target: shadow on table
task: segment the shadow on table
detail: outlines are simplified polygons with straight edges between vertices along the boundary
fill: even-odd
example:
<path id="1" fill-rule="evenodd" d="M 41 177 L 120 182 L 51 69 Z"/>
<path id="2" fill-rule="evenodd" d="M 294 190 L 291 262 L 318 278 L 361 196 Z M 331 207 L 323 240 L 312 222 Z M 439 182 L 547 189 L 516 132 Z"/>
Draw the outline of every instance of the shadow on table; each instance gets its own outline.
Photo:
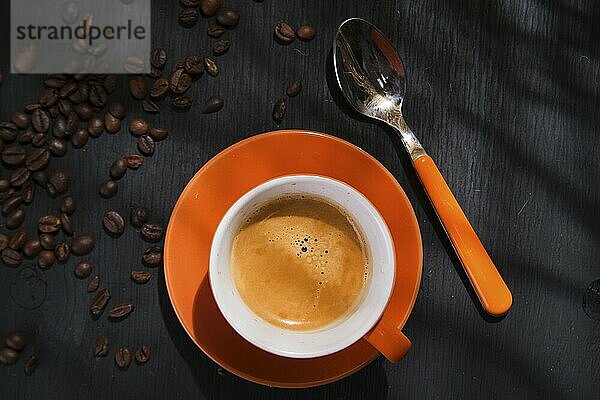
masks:
<path id="1" fill-rule="evenodd" d="M 282 389 L 263 386 L 242 379 L 222 369 L 205 355 L 196 345 L 187 334 L 181 325 L 170 303 L 163 274 L 159 275 L 158 289 L 162 316 L 170 336 L 177 350 L 188 366 L 201 392 L 210 399 L 252 398 L 263 399 L 300 398 L 325 399 L 354 396 L 363 397 L 367 396 L 372 399 L 387 399 L 388 384 L 386 375 L 382 365 L 382 360 L 378 359 L 350 376 L 339 381 L 318 387 L 303 389 Z M 211 292 L 206 279 L 199 290 L 200 296 L 205 296 Z M 228 326 L 214 331 L 215 337 L 223 334 L 223 329 L 233 329 Z"/>

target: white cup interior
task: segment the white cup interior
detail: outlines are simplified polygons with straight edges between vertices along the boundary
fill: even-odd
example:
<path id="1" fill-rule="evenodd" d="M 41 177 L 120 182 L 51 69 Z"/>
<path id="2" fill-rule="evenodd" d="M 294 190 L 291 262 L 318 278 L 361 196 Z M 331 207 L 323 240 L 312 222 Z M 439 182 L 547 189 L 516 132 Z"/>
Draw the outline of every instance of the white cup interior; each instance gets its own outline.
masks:
<path id="1" fill-rule="evenodd" d="M 363 195 L 353 188 L 339 181 L 319 176 L 303 175 L 293 175 L 273 179 L 254 188 L 237 200 L 224 216 L 217 229 L 213 239 L 210 257 L 209 275 L 212 292 L 220 311 L 231 326 L 244 338 L 261 349 L 282 356 L 296 358 L 309 358 L 322 356 L 336 352 L 349 346 L 361 338 L 376 324 L 384 310 L 390 297 L 395 275 L 395 258 L 393 242 L 387 226 L 378 211 Z M 324 198 L 342 208 L 361 228 L 370 249 L 371 263 L 370 275 L 363 293 L 362 300 L 354 310 L 340 320 L 320 329 L 312 331 L 298 331 L 288 330 L 272 325 L 259 317 L 244 303 L 235 286 L 230 267 L 230 257 L 232 242 L 237 231 L 241 224 L 257 207 L 270 201 L 289 194 L 306 194 Z"/>

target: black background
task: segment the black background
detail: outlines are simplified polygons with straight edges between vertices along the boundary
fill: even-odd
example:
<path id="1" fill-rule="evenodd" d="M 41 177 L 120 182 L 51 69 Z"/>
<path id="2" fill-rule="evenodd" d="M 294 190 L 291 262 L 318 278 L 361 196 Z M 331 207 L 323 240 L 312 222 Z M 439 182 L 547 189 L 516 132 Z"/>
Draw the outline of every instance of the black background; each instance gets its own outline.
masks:
<path id="1" fill-rule="evenodd" d="M 138 307 L 125 322 L 93 321 L 89 315 L 86 282 L 73 278 L 75 258 L 42 274 L 47 286 L 46 300 L 37 310 L 23 310 L 11 299 L 10 288 L 19 271 L 0 264 L 0 337 L 14 329 L 25 330 L 35 343 L 27 348 L 16 366 L 0 368 L 0 398 L 119 398 L 327 398 L 597 398 L 600 388 L 600 322 L 588 318 L 581 305 L 587 285 L 600 277 L 600 147 L 597 134 L 600 123 L 600 3 L 592 1 L 326 1 L 227 0 L 242 13 L 238 28 L 224 35 L 234 43 L 227 54 L 217 59 L 222 69 L 218 78 L 202 77 L 191 89 L 198 102 L 188 114 L 176 114 L 165 105 L 160 115 L 148 117 L 153 125 L 168 128 L 170 135 L 138 172 L 129 171 L 116 198 L 102 201 L 96 191 L 114 158 L 135 151 L 135 139 L 125 131 L 93 140 L 82 150 L 71 150 L 65 158 L 52 160 L 51 168 L 68 165 L 74 178 L 70 191 L 79 203 L 74 219 L 79 231 L 92 233 L 99 239 L 90 259 L 115 298 L 132 298 Z M 331 133 L 352 142 L 374 155 L 395 175 L 411 199 L 423 233 L 424 263 L 420 294 L 405 330 L 414 346 L 403 360 L 394 366 L 381 358 L 351 377 L 323 387 L 301 390 L 281 390 L 252 384 L 222 371 L 192 344 L 179 324 L 169 303 L 161 270 L 146 286 L 137 286 L 129 280 L 129 271 L 139 264 L 144 244 L 132 228 L 117 240 L 102 233 L 100 215 L 110 208 L 126 213 L 134 203 L 151 208 L 154 220 L 166 224 L 175 201 L 188 180 L 213 155 L 241 139 L 277 128 L 270 118 L 273 102 L 284 94 L 286 85 L 299 77 L 305 85 L 300 96 L 288 101 L 288 113 L 280 128 L 304 128 Z M 403 109 L 408 122 L 440 168 L 514 294 L 514 305 L 507 317 L 497 323 L 483 318 L 465 287 L 442 236 L 404 155 L 398 156 L 384 128 L 343 112 L 333 99 L 327 82 L 326 64 L 337 25 L 347 17 L 362 16 L 379 26 L 399 49 L 409 73 L 408 95 Z M 170 71 L 176 59 L 193 53 L 208 54 L 211 41 L 204 32 L 212 20 L 202 19 L 193 30 L 177 25 L 178 2 L 154 0 L 153 5 L 153 45 L 168 48 Z M 91 354 L 92 343 L 99 334 L 108 334 L 113 346 L 150 344 L 154 352 L 148 365 L 119 372 L 111 356 L 96 361 Z M 8 76 L 0 90 L 0 119 L 4 120 L 41 92 L 43 76 Z M 272 26 L 280 20 L 313 24 L 319 33 L 314 41 L 281 46 L 272 40 Z M 32 234 L 36 217 L 57 210 L 57 203 L 38 191 L 34 203 L 27 208 L 26 226 Z M 2 71 L 8 71 L 9 2 L 4 0 L 0 11 Z M 126 77 L 121 78 L 123 88 L 110 97 L 126 103 L 129 117 L 145 115 L 126 90 Z M 200 104 L 212 94 L 224 98 L 225 108 L 217 114 L 201 115 Z M 41 362 L 33 377 L 23 375 L 23 361 L 35 350 Z"/>

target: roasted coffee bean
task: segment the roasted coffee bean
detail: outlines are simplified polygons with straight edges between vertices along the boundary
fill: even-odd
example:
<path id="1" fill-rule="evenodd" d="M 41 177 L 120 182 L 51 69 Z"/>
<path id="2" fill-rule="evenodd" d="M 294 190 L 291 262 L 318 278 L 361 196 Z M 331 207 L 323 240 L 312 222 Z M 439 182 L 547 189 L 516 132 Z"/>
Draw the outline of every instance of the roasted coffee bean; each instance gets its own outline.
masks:
<path id="1" fill-rule="evenodd" d="M 71 252 L 77 256 L 81 256 L 89 254 L 93 249 L 95 245 L 95 239 L 90 235 L 81 235 L 74 238 L 71 244 Z"/>
<path id="2" fill-rule="evenodd" d="M 226 40 L 218 40 L 214 42 L 213 43 L 212 47 L 213 51 L 213 54 L 219 56 L 217 55 L 221 55 L 225 53 L 229 50 L 231 43 L 230 41 Z"/>
<path id="3" fill-rule="evenodd" d="M 187 56 L 183 65 L 186 73 L 194 76 L 201 75 L 204 71 L 204 63 L 203 58 L 197 55 Z"/>
<path id="4" fill-rule="evenodd" d="M 148 135 L 143 135 L 139 137 L 137 142 L 137 146 L 140 152 L 146 156 L 149 156 L 153 154 L 155 149 L 155 144 L 153 139 Z"/>
<path id="5" fill-rule="evenodd" d="M 125 71 L 131 74 L 139 74 L 143 72 L 145 65 L 144 61 L 140 58 L 135 56 L 130 56 L 125 59 L 123 66 Z"/>
<path id="6" fill-rule="evenodd" d="M 159 141 L 163 140 L 168 137 L 168 131 L 164 129 L 160 128 L 151 128 L 149 134 L 155 141 Z"/>
<path id="7" fill-rule="evenodd" d="M 56 105 L 59 99 L 57 90 L 52 88 L 48 88 L 43 91 L 38 99 L 38 103 L 43 107 L 48 108 L 54 106 L 52 105 Z"/>
<path id="8" fill-rule="evenodd" d="M 21 197 L 23 198 L 23 202 L 27 204 L 30 204 L 33 200 L 35 192 L 35 187 L 30 183 L 29 183 L 22 189 L 22 193 Z"/>
<path id="9" fill-rule="evenodd" d="M 32 174 L 32 178 L 35 183 L 44 188 L 47 182 L 47 175 L 45 171 L 37 171 Z"/>
<path id="10" fill-rule="evenodd" d="M 107 101 L 107 95 L 103 87 L 96 85 L 91 85 L 89 95 L 89 101 L 94 107 L 102 108 L 106 105 Z"/>
<path id="11" fill-rule="evenodd" d="M 134 306 L 132 302 L 128 300 L 122 301 L 115 304 L 112 308 L 109 313 L 109 318 L 115 319 L 119 319 L 124 318 L 130 314 L 134 310 Z"/>
<path id="12" fill-rule="evenodd" d="M 50 268 L 54 263 L 55 261 L 55 255 L 53 251 L 47 250 L 43 250 L 38 254 L 37 259 L 37 264 L 40 269 L 46 269 Z"/>
<path id="13" fill-rule="evenodd" d="M 160 112 L 160 106 L 154 102 L 150 100 L 144 99 L 142 102 L 142 107 L 144 111 L 148 113 L 155 114 Z"/>
<path id="14" fill-rule="evenodd" d="M 61 225 L 63 232 L 68 236 L 72 236 L 74 232 L 74 225 L 72 221 L 69 216 L 65 213 L 61 213 L 60 217 Z"/>
<path id="15" fill-rule="evenodd" d="M 197 10 L 192 8 L 188 8 L 186 9 L 182 9 L 179 15 L 179 22 L 183 27 L 190 28 L 196 25 L 197 23 L 199 18 L 199 14 Z"/>
<path id="16" fill-rule="evenodd" d="M 39 237 L 41 247 L 46 250 L 54 250 L 54 249 L 56 245 L 56 239 L 53 235 L 46 233 L 44 234 L 40 234 Z"/>
<path id="17" fill-rule="evenodd" d="M 24 112 L 20 111 L 16 111 L 11 114 L 10 120 L 20 129 L 26 129 L 29 125 L 31 121 L 30 116 Z"/>
<path id="18" fill-rule="evenodd" d="M 10 188 L 10 184 L 8 180 L 6 179 L 0 179 L 0 192 L 4 192 L 8 190 Z"/>
<path id="19" fill-rule="evenodd" d="M 287 88 L 286 92 L 289 97 L 294 97 L 296 96 L 301 92 L 302 88 L 302 84 L 300 80 L 295 80 L 297 81 L 292 82 Z"/>
<path id="20" fill-rule="evenodd" d="M 73 111 L 73 104 L 67 99 L 60 99 L 58 103 L 58 108 L 61 114 L 66 117 L 69 113 Z"/>
<path id="21" fill-rule="evenodd" d="M 150 97 L 155 99 L 159 99 L 164 97 L 169 91 L 169 81 L 165 78 L 160 78 L 156 80 L 155 80 L 150 90 Z"/>
<path id="22" fill-rule="evenodd" d="M 236 26 L 238 24 L 240 16 L 238 12 L 231 8 L 227 7 L 220 7 L 216 14 L 216 19 L 219 24 L 223 26 L 230 27 Z"/>
<path id="23" fill-rule="evenodd" d="M 136 76 L 130 80 L 129 84 L 130 92 L 133 97 L 138 100 L 142 100 L 146 97 L 148 93 L 148 89 L 146 81 L 142 76 Z"/>
<path id="24" fill-rule="evenodd" d="M 115 237 L 121 236 L 124 231 L 125 226 L 125 222 L 122 216 L 116 211 L 109 211 L 104 214 L 103 221 L 104 230 L 112 236 Z"/>
<path id="25" fill-rule="evenodd" d="M 67 142 L 64 140 L 59 138 L 53 137 L 49 139 L 48 144 L 48 149 L 52 155 L 53 155 L 57 157 L 61 157 L 65 155 L 67 153 L 68 149 Z"/>
<path id="26" fill-rule="evenodd" d="M 152 223 L 144 223 L 140 231 L 142 238 L 148 241 L 153 242 L 157 242 L 161 240 L 163 236 L 163 229 L 160 224 Z"/>
<path id="27" fill-rule="evenodd" d="M 66 124 L 65 129 L 66 127 L 65 134 L 66 136 L 70 136 L 73 135 L 78 128 L 79 124 L 79 116 L 74 111 L 69 113 L 67 117 Z"/>
<path id="28" fill-rule="evenodd" d="M 19 355 L 18 352 L 12 349 L 4 347 L 0 347 L 0 363 L 6 365 L 12 365 L 16 363 L 18 359 Z"/>
<path id="29" fill-rule="evenodd" d="M 54 233 L 61 229 L 61 223 L 59 218 L 55 216 L 51 215 L 47 215 L 39 218 L 38 221 L 38 231 L 42 233 Z"/>
<path id="30" fill-rule="evenodd" d="M 136 362 L 139 364 L 144 364 L 149 360 L 150 356 L 150 347 L 145 345 L 144 345 L 139 349 L 138 349 L 135 355 Z"/>
<path id="31" fill-rule="evenodd" d="M 108 133 L 114 133 L 118 132 L 121 128 L 121 119 L 118 118 L 114 116 L 109 112 L 108 112 L 104 114 L 104 124 L 105 128 Z"/>
<path id="32" fill-rule="evenodd" d="M 88 277 L 91 273 L 93 269 L 93 266 L 91 262 L 86 260 L 82 260 L 77 263 L 75 267 L 74 272 L 75 276 L 80 279 L 84 279 Z"/>
<path id="33" fill-rule="evenodd" d="M 22 261 L 22 256 L 20 252 L 16 250 L 10 248 L 6 248 L 2 251 L 1 258 L 4 264 L 13 267 L 19 266 Z"/>
<path id="34" fill-rule="evenodd" d="M 122 119 L 126 117 L 126 112 L 125 108 L 122 103 L 111 103 L 108 108 L 108 112 L 113 116 L 118 119 Z"/>
<path id="35" fill-rule="evenodd" d="M 158 267 L 162 262 L 163 255 L 163 251 L 162 247 L 158 246 L 153 246 L 146 249 L 143 254 L 142 259 L 145 265 L 152 267 Z"/>
<path id="36" fill-rule="evenodd" d="M 50 124 L 50 117 L 47 112 L 42 109 L 36 109 L 32 114 L 31 118 L 31 122 L 36 131 L 41 132 L 47 132 L 49 128 Z"/>
<path id="37" fill-rule="evenodd" d="M 129 121 L 129 123 L 128 127 L 131 134 L 138 137 L 148 133 L 148 132 L 150 128 L 149 124 L 144 119 L 140 118 L 134 118 Z"/>
<path id="38" fill-rule="evenodd" d="M 30 171 L 26 168 L 19 168 L 12 173 L 9 178 L 9 182 L 13 187 L 18 188 L 25 184 L 30 177 Z"/>
<path id="39" fill-rule="evenodd" d="M 286 106 L 285 99 L 281 98 L 276 101 L 276 102 L 274 106 L 272 115 L 273 119 L 277 124 L 281 123 L 285 115 L 286 110 Z"/>
<path id="40" fill-rule="evenodd" d="M 7 248 L 8 246 L 9 239 L 7 235 L 0 233 L 0 251 L 1 251 Z"/>
<path id="41" fill-rule="evenodd" d="M 174 110 L 178 112 L 182 112 L 186 111 L 190 109 L 193 103 L 193 98 L 189 95 L 182 95 L 184 96 L 179 96 L 174 98 L 172 102 L 172 106 Z"/>
<path id="42" fill-rule="evenodd" d="M 93 316 L 97 316 L 101 315 L 103 311 L 106 307 L 111 297 L 111 292 L 105 288 L 100 290 L 92 300 L 90 304 L 90 312 Z"/>
<path id="43" fill-rule="evenodd" d="M 130 215 L 130 221 L 132 225 L 136 228 L 140 229 L 148 221 L 149 217 L 149 212 L 146 207 L 140 206 L 132 208 Z"/>
<path id="44" fill-rule="evenodd" d="M 150 62 L 152 66 L 158 69 L 163 69 L 167 61 L 167 55 L 166 51 L 162 48 L 156 48 L 151 51 Z"/>
<path id="45" fill-rule="evenodd" d="M 34 111 L 39 108 L 42 108 L 42 105 L 38 102 L 33 101 L 35 102 L 30 102 L 25 105 L 24 108 L 25 112 L 29 113 L 30 114 Z"/>
<path id="46" fill-rule="evenodd" d="M 13 349 L 14 350 L 18 351 L 22 351 L 25 347 L 26 343 L 24 335 L 21 332 L 15 331 L 7 334 L 5 338 L 5 342 L 6 346 Z"/>
<path id="47" fill-rule="evenodd" d="M 84 147 L 87 143 L 89 139 L 89 134 L 86 128 L 78 128 L 80 129 L 76 130 L 71 139 L 72 144 L 76 148 L 80 148 Z"/>
<path id="48" fill-rule="evenodd" d="M 143 284 L 147 283 L 151 278 L 153 276 L 149 273 L 145 271 L 132 271 L 131 274 L 131 279 L 135 282 L 139 284 Z"/>
<path id="49" fill-rule="evenodd" d="M 70 81 L 61 87 L 58 93 L 59 97 L 63 99 L 67 98 L 77 91 L 78 89 L 77 82 L 73 81 Z"/>
<path id="50" fill-rule="evenodd" d="M 137 170 L 143 163 L 144 159 L 143 157 L 137 154 L 132 154 L 127 156 L 126 155 L 125 159 L 127 163 L 127 168 Z"/>
<path id="51" fill-rule="evenodd" d="M 115 181 L 110 179 L 101 183 L 99 190 L 100 196 L 104 198 L 112 198 L 118 191 L 118 183 Z"/>
<path id="52" fill-rule="evenodd" d="M 90 293 L 95 292 L 98 288 L 100 283 L 100 279 L 98 275 L 97 275 L 92 278 L 89 281 L 86 289 L 88 293 Z"/>
<path id="53" fill-rule="evenodd" d="M 98 358 L 99 357 L 104 357 L 108 354 L 109 346 L 109 341 L 107 337 L 105 336 L 101 336 L 96 339 L 96 340 L 94 344 L 93 351 L 94 357 Z"/>
<path id="54" fill-rule="evenodd" d="M 115 89 L 117 84 L 117 79 L 116 75 L 108 75 L 104 77 L 103 85 L 105 89 L 108 93 L 112 93 Z"/>
<path id="55" fill-rule="evenodd" d="M 23 203 L 23 199 L 22 196 L 15 196 L 8 198 L 3 202 L 2 207 L 2 213 L 3 215 L 7 215 L 11 213 L 15 210 Z"/>
<path id="56" fill-rule="evenodd" d="M 301 40 L 308 41 L 312 40 L 315 36 L 316 32 L 314 28 L 312 26 L 308 25 L 301 25 L 296 31 L 296 33 L 297 37 L 301 39 Z"/>
<path id="57" fill-rule="evenodd" d="M 42 133 L 38 133 L 33 135 L 32 140 L 31 142 L 34 147 L 41 147 L 45 145 L 47 141 L 46 138 L 46 134 Z"/>
<path id="58" fill-rule="evenodd" d="M 59 115 L 55 120 L 52 129 L 52 135 L 57 138 L 63 138 L 67 136 L 67 129 L 66 125 L 67 125 L 66 117 Z"/>
<path id="59" fill-rule="evenodd" d="M 37 171 L 43 169 L 47 167 L 49 163 L 51 155 L 49 150 L 45 148 L 35 148 L 26 158 L 26 164 L 27 168 L 31 171 Z M 55 140 L 59 140 L 61 139 L 53 138 Z"/>
<path id="60" fill-rule="evenodd" d="M 23 223 L 25 215 L 25 211 L 20 208 L 13 211 L 9 214 L 7 216 L 5 220 L 5 227 L 9 229 L 15 229 L 21 225 Z"/>
<path id="61" fill-rule="evenodd" d="M 191 85 L 192 79 L 190 75 L 186 73 L 184 69 L 177 69 L 172 75 L 170 79 L 169 87 L 172 92 L 177 94 L 181 94 L 187 91 Z"/>
<path id="62" fill-rule="evenodd" d="M 13 235 L 10 239 L 8 243 L 8 247 L 12 248 L 14 250 L 18 250 L 22 249 L 25 244 L 27 240 L 27 234 L 26 230 L 22 228 L 14 234 Z"/>
<path id="63" fill-rule="evenodd" d="M 18 145 L 14 146 L 8 147 L 2 151 L 1 157 L 2 161 L 8 165 L 16 166 L 21 164 L 25 161 L 26 157 L 26 152 L 24 148 Z"/>
<path id="64" fill-rule="evenodd" d="M 65 85 L 66 81 L 66 76 L 58 76 L 54 77 L 50 77 L 45 80 L 44 79 L 44 84 L 48 87 L 58 89 Z"/>
<path id="65" fill-rule="evenodd" d="M 34 354 L 32 355 L 31 355 L 27 361 L 24 366 L 24 372 L 27 376 L 31 376 L 37 367 L 38 363 L 38 359 L 36 355 Z"/>
<path id="66" fill-rule="evenodd" d="M 219 38 L 225 31 L 226 30 L 222 27 L 218 25 L 212 25 L 207 28 L 207 32 L 208 36 L 215 38 Z"/>
<path id="67" fill-rule="evenodd" d="M 201 0 L 200 3 L 200 9 L 204 15 L 209 17 L 215 15 L 221 6 L 221 0 Z"/>
<path id="68" fill-rule="evenodd" d="M 149 78 L 153 79 L 157 79 L 161 77 L 162 77 L 163 70 L 156 68 L 153 66 L 151 66 L 150 71 L 147 75 Z"/>
<path id="69" fill-rule="evenodd" d="M 71 196 L 66 196 L 61 199 L 60 204 L 60 211 L 67 214 L 68 215 L 72 215 L 76 208 L 76 204 L 74 198 Z"/>
<path id="70" fill-rule="evenodd" d="M 74 108 L 75 113 L 78 115 L 79 119 L 83 121 L 87 121 L 88 120 L 94 116 L 95 111 L 90 104 L 86 103 L 77 104 Z"/>
<path id="71" fill-rule="evenodd" d="M 31 258 L 33 258 L 39 254 L 39 253 L 42 249 L 38 238 L 32 238 L 27 241 L 23 247 L 23 253 L 26 257 Z"/>
<path id="72" fill-rule="evenodd" d="M 131 355 L 130 350 L 126 347 L 120 347 L 117 351 L 115 355 L 115 361 L 117 365 L 121 370 L 125 370 L 128 369 L 131 363 Z"/>
<path id="73" fill-rule="evenodd" d="M 292 43 L 295 39 L 296 35 L 293 29 L 290 25 L 285 22 L 281 21 L 275 25 L 274 30 L 274 36 L 279 43 L 284 44 L 288 44 Z"/>
<path id="74" fill-rule="evenodd" d="M 200 0 L 179 0 L 179 4 L 180 3 L 182 7 L 187 8 L 195 8 L 199 6 Z"/>
<path id="75" fill-rule="evenodd" d="M 87 128 L 88 132 L 91 137 L 96 138 L 100 137 L 102 133 L 104 130 L 104 124 L 103 120 L 96 116 L 95 116 L 88 120 Z"/>
<path id="76" fill-rule="evenodd" d="M 34 134 L 35 135 L 40 133 L 35 133 L 31 130 L 27 130 L 19 135 L 18 139 L 18 143 L 21 144 L 29 144 L 32 142 Z"/>
<path id="77" fill-rule="evenodd" d="M 205 113 L 204 114 L 217 112 L 223 108 L 224 103 L 222 99 L 218 97 L 214 96 L 211 96 L 206 102 L 203 106 L 202 109 L 202 113 Z"/>
<path id="78" fill-rule="evenodd" d="M 13 141 L 16 137 L 17 132 L 17 128 L 16 125 L 10 122 L 0 122 L 0 141 L 9 142 Z"/>
<path id="79" fill-rule="evenodd" d="M 64 169 L 56 169 L 49 173 L 48 178 L 48 185 L 53 186 L 58 194 L 63 193 L 67 191 L 70 185 L 71 180 L 70 175 L 68 171 Z"/>
<path id="80" fill-rule="evenodd" d="M 55 250 L 55 255 L 58 262 L 62 263 L 66 263 L 68 260 L 70 256 L 70 248 L 68 244 L 63 242 L 61 242 L 56 245 L 54 252 Z"/>
<path id="81" fill-rule="evenodd" d="M 120 158 L 116 160 L 115 160 L 111 166 L 109 170 L 110 177 L 116 180 L 121 179 L 125 174 L 128 168 L 128 164 L 126 159 L 124 158 Z"/>

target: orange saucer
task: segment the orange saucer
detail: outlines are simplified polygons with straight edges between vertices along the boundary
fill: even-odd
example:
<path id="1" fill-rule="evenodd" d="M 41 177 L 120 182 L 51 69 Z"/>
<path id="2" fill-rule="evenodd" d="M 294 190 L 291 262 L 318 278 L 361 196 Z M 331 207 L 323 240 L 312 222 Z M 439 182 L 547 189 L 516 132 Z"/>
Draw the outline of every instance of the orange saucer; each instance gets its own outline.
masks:
<path id="1" fill-rule="evenodd" d="M 373 157 L 359 148 L 341 139 L 320 133 L 297 130 L 282 130 L 254 136 L 239 142 L 221 152 L 203 166 L 189 182 L 180 197 L 171 216 L 166 235 L 164 270 L 169 297 L 181 324 L 195 343 L 213 360 L 232 373 L 251 381 L 270 386 L 295 388 L 315 386 L 335 381 L 349 375 L 370 363 L 380 354 L 364 339 L 337 353 L 313 359 L 292 359 L 271 354 L 252 345 L 235 332 L 220 313 L 212 296 L 207 274 L 212 237 L 222 217 L 234 202 L 250 189 L 272 178 L 292 174 L 316 174 L 343 181 L 358 190 L 372 202 L 386 221 L 394 240 L 396 255 L 396 275 L 393 293 L 383 316 L 400 322 L 400 328 L 407 321 L 414 304 L 420 283 L 422 266 L 422 245 L 418 224 L 409 200 L 391 173 Z"/>

